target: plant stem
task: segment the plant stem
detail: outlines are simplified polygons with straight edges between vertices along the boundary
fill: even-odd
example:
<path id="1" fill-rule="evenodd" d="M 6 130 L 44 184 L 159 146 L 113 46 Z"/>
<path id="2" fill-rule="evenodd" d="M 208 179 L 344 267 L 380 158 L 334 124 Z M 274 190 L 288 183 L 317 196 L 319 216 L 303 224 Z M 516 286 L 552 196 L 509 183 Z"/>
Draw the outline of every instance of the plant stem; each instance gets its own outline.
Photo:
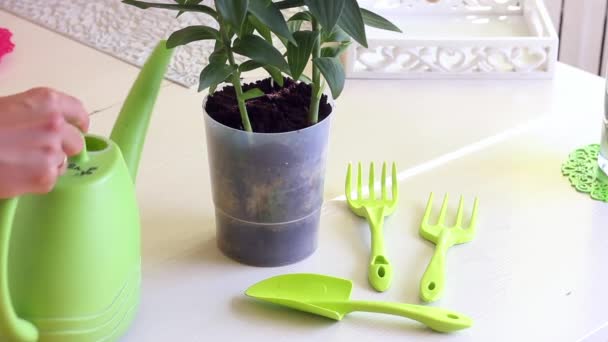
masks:
<path id="1" fill-rule="evenodd" d="M 221 16 L 222 15 L 218 15 L 218 20 L 219 24 L 220 32 L 227 55 L 229 64 L 237 70 L 232 74 L 232 78 L 231 82 L 234 86 L 237 99 L 238 108 L 241 116 L 241 120 L 245 131 L 253 132 L 246 106 L 245 99 L 244 101 L 240 77 L 240 71 L 238 71 L 238 65 L 235 61 L 234 55 L 231 46 L 231 40 L 228 36 L 225 30 L 225 24 Z"/>
<path id="2" fill-rule="evenodd" d="M 232 82 L 235 89 L 239 111 L 241 116 L 242 123 L 245 130 L 249 132 L 253 132 L 253 130 L 249 118 L 244 98 L 243 97 L 243 92 L 240 79 L 240 72 L 237 70 L 232 76 Z M 228 58 L 230 65 L 237 67 L 239 66 L 235 62 L 233 54 L 230 48 L 227 48 L 228 52 Z"/>
<path id="3" fill-rule="evenodd" d="M 312 65 L 312 88 L 311 101 L 309 109 L 309 117 L 310 123 L 314 125 L 318 122 L 318 114 L 321 97 L 321 78 L 320 71 L 314 63 Z M 312 56 L 313 59 L 321 57 L 321 39 L 318 39 L 313 47 Z M 316 19 L 313 19 L 312 24 L 312 28 L 314 32 L 319 32 L 320 26 Z"/>

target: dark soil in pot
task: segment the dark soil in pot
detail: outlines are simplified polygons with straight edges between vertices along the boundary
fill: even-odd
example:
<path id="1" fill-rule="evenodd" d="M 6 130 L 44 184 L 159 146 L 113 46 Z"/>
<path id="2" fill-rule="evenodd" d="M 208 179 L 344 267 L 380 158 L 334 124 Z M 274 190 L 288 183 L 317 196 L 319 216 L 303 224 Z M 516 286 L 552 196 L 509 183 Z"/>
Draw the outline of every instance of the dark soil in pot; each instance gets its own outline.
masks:
<path id="1" fill-rule="evenodd" d="M 278 266 L 294 263 L 307 257 L 316 249 L 320 214 L 322 204 L 329 124 L 327 119 L 332 110 L 325 95 L 320 106 L 319 123 L 313 126 L 308 123 L 308 108 L 311 92 L 310 86 L 286 78 L 284 87 L 272 86 L 269 78 L 243 87 L 245 91 L 254 87 L 260 88 L 266 95 L 246 102 L 254 133 L 243 132 L 233 87 L 226 87 L 208 98 L 206 104 L 206 126 L 210 168 L 216 216 L 218 247 L 228 256 L 242 263 L 258 266 Z M 255 133 L 281 133 L 277 134 L 259 134 Z"/>
<path id="2" fill-rule="evenodd" d="M 283 88 L 268 78 L 257 82 L 242 85 L 244 92 L 254 88 L 262 90 L 266 95 L 246 101 L 246 105 L 253 131 L 260 133 L 279 133 L 303 129 L 309 127 L 308 112 L 312 91 L 311 86 L 302 82 L 295 82 L 289 78 L 285 78 Z M 235 91 L 233 86 L 227 86 L 208 97 L 205 110 L 215 120 L 231 128 L 243 130 L 243 126 L 237 104 Z M 319 122 L 325 119 L 331 113 L 332 109 L 328 102 L 327 96 L 323 94 L 319 108 Z"/>

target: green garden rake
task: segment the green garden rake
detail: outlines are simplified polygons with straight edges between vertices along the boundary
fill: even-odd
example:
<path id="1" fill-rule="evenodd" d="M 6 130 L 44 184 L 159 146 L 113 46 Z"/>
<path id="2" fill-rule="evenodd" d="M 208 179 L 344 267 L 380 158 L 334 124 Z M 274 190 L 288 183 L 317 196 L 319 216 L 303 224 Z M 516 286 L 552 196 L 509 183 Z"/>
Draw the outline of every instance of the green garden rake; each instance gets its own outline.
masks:
<path id="1" fill-rule="evenodd" d="M 369 223 L 371 231 L 371 256 L 370 263 L 368 267 L 368 279 L 374 289 L 381 292 L 386 291 L 391 285 L 393 274 L 393 269 L 388 259 L 385 254 L 383 232 L 383 227 L 384 217 L 392 214 L 396 210 L 398 199 L 398 188 L 396 164 L 392 164 L 392 191 L 390 199 L 388 195 L 387 174 L 387 165 L 383 162 L 381 184 L 381 197 L 377 198 L 374 187 L 375 183 L 374 170 L 374 164 L 371 162 L 369 173 L 369 184 L 368 182 L 369 193 L 367 197 L 363 197 L 362 172 L 361 162 L 358 164 L 357 187 L 357 193 L 355 198 L 352 193 L 352 164 L 349 163 L 346 179 L 346 197 L 348 205 L 352 212 L 361 217 L 366 218 Z"/>
<path id="2" fill-rule="evenodd" d="M 431 193 L 420 228 L 420 234 L 426 239 L 436 244 L 435 252 L 421 280 L 420 287 L 420 296 L 423 301 L 430 302 L 439 299 L 442 295 L 445 283 L 445 258 L 448 249 L 452 246 L 469 242 L 474 238 L 476 230 L 478 203 L 478 198 L 475 199 L 471 215 L 470 223 L 467 228 L 462 228 L 464 201 L 462 196 L 461 196 L 456 216 L 456 222 L 454 226 L 446 226 L 446 217 L 448 202 L 448 194 L 445 195 L 437 223 L 432 226 L 429 221 L 432 209 L 434 194 Z"/>

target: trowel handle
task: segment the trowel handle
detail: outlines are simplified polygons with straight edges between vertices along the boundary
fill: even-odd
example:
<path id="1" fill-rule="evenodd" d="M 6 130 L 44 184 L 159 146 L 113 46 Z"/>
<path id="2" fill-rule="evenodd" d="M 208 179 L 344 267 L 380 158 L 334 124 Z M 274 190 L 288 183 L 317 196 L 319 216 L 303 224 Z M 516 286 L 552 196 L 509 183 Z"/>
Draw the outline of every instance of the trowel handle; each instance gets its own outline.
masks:
<path id="1" fill-rule="evenodd" d="M 8 269 L 8 264 L 10 239 L 13 221 L 18 202 L 18 198 L 0 199 L 0 340 L 6 340 L 18 342 L 33 342 L 38 340 L 38 330 L 34 325 L 27 321 L 20 319 L 15 312 L 9 292 Z"/>
<path id="2" fill-rule="evenodd" d="M 405 317 L 419 322 L 424 324 L 435 331 L 447 333 L 469 328 L 473 325 L 473 320 L 469 317 L 461 313 L 446 309 L 435 307 L 402 303 L 374 302 L 366 301 L 344 301 L 340 302 L 331 302 L 327 303 L 311 302 L 309 303 L 323 308 L 330 308 L 334 311 L 338 311 L 344 314 L 357 311 L 366 312 L 381 313 Z"/>

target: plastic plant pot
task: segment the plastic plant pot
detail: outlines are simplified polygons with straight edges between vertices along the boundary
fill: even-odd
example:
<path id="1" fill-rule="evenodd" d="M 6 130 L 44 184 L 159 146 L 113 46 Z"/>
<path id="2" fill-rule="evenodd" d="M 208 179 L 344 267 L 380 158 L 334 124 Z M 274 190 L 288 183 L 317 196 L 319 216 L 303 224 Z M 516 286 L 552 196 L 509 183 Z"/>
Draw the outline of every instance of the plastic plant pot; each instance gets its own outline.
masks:
<path id="1" fill-rule="evenodd" d="M 322 121 L 304 129 L 282 133 L 255 133 L 234 129 L 224 125 L 213 119 L 205 110 L 206 97 L 203 106 L 213 200 L 215 207 L 217 241 L 219 249 L 227 256 L 243 264 L 265 267 L 281 266 L 295 263 L 308 257 L 316 250 L 321 209 L 323 202 L 323 192 L 330 121 L 336 109 L 332 102 L 332 113 Z"/>

